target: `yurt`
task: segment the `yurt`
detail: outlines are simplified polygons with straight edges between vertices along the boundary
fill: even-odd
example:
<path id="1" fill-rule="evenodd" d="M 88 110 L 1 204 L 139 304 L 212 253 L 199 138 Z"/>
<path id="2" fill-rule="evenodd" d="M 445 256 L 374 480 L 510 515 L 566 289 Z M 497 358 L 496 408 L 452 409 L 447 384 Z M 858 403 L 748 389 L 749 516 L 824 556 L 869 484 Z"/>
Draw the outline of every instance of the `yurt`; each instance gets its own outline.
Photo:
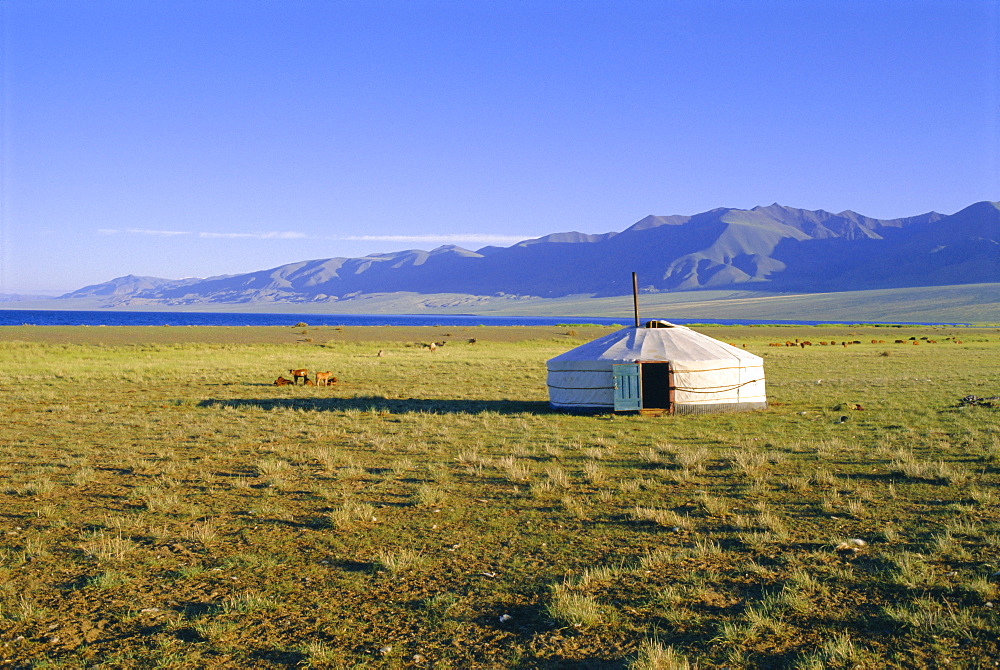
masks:
<path id="1" fill-rule="evenodd" d="M 767 407 L 763 358 L 682 326 L 663 321 L 650 321 L 641 326 L 625 328 L 575 348 L 547 361 L 547 380 L 550 403 L 554 409 L 576 412 L 638 411 L 652 413 L 701 413 L 761 409 Z"/>

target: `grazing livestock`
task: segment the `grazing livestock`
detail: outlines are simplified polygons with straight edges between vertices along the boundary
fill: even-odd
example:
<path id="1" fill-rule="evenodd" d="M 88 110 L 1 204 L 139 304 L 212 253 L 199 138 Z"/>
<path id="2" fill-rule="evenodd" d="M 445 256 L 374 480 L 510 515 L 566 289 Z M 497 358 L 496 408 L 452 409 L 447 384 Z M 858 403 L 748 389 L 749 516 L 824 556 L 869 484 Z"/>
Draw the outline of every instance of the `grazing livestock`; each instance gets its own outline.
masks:
<path id="1" fill-rule="evenodd" d="M 477 342 L 477 338 L 469 338 L 468 343 L 469 344 L 474 344 Z"/>
<path id="2" fill-rule="evenodd" d="M 280 376 L 274 381 L 274 385 L 277 386 L 291 385 L 293 383 L 292 380 L 287 379 L 282 376 Z"/>
<path id="3" fill-rule="evenodd" d="M 314 376 L 316 385 L 321 386 L 336 384 L 337 378 L 331 376 L 330 370 L 325 372 L 316 372 Z"/>
<path id="4" fill-rule="evenodd" d="M 289 371 L 293 378 L 293 383 L 297 384 L 300 377 L 305 385 L 309 382 L 308 373 L 308 369 L 295 369 Z"/>

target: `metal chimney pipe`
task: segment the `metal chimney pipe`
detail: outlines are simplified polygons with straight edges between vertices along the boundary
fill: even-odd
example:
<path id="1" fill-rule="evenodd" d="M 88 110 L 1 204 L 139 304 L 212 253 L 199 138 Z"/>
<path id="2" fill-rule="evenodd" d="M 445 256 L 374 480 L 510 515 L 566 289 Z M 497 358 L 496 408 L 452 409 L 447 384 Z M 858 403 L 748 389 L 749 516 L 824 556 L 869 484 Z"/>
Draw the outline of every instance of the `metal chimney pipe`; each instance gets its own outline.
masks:
<path id="1" fill-rule="evenodd" d="M 638 297 L 638 292 L 637 273 L 632 271 L 633 296 L 634 310 L 634 319 L 635 327 L 639 329 L 640 322 L 639 318 Z"/>

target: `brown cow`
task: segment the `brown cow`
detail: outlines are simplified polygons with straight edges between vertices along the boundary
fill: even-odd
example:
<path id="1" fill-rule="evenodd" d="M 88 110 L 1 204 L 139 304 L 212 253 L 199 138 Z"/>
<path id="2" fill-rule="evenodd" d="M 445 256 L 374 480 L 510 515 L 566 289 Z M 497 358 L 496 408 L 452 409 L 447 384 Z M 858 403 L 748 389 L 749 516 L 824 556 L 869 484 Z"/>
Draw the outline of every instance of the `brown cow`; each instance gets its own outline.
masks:
<path id="1" fill-rule="evenodd" d="M 317 386 L 324 386 L 329 385 L 336 384 L 338 378 L 330 376 L 333 374 L 329 371 L 324 372 L 316 372 L 314 378 Z"/>
<path id="2" fill-rule="evenodd" d="M 299 379 L 301 378 L 304 384 L 308 383 L 308 369 L 295 369 L 293 370 L 289 370 L 293 378 L 293 383 L 297 384 Z"/>
<path id="3" fill-rule="evenodd" d="M 282 376 L 279 376 L 274 383 L 275 386 L 280 386 L 289 385 L 293 383 L 291 380 L 287 379 Z"/>

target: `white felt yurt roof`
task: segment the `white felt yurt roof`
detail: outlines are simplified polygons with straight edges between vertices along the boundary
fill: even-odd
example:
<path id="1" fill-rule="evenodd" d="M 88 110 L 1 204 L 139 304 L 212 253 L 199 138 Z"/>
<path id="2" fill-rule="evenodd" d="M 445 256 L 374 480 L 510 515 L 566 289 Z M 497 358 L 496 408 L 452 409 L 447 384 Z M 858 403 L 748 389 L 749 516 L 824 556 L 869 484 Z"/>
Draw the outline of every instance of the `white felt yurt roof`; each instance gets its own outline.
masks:
<path id="1" fill-rule="evenodd" d="M 610 365 L 614 363 L 670 361 L 675 370 L 703 369 L 716 367 L 732 367 L 763 366 L 763 359 L 756 355 L 682 326 L 662 322 L 664 326 L 653 328 L 624 328 L 570 350 L 548 361 L 549 371 L 589 369 L 596 360 Z"/>

